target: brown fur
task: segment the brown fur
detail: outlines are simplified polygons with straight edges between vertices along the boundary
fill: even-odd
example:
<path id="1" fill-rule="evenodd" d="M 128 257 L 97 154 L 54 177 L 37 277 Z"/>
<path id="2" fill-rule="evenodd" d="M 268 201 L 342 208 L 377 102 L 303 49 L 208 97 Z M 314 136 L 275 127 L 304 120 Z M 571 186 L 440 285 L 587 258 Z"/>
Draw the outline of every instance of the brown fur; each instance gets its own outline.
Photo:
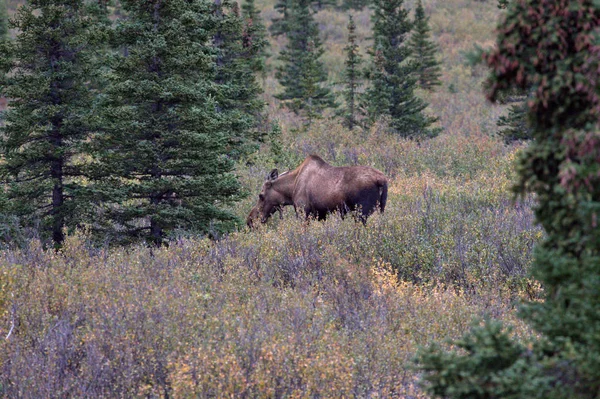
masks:
<path id="1" fill-rule="evenodd" d="M 320 220 L 324 220 L 329 212 L 339 211 L 342 217 L 351 211 L 359 210 L 358 217 L 364 223 L 369 215 L 379 208 L 382 213 L 386 205 L 387 195 L 387 178 L 383 173 L 373 168 L 365 166 L 335 167 L 328 164 L 316 155 L 310 155 L 295 170 L 278 175 L 277 169 L 272 170 L 263 185 L 257 203 L 251 211 L 247 219 L 248 226 L 252 227 L 254 220 L 260 218 L 262 223 L 266 222 L 270 216 L 284 206 L 293 205 L 297 213 L 302 211 L 306 218 L 314 217 Z"/>

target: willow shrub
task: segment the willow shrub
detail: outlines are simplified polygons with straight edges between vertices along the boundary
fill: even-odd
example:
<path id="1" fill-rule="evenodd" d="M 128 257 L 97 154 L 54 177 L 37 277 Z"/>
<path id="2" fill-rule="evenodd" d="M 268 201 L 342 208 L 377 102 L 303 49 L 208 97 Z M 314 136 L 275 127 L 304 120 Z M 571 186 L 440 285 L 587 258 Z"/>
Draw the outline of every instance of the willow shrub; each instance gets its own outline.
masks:
<path id="1" fill-rule="evenodd" d="M 371 258 L 357 256 L 357 249 L 374 241 L 384 220 L 374 217 L 372 227 L 357 229 L 352 220 L 305 224 L 292 220 L 281 231 L 269 228 L 250 234 L 240 232 L 216 243 L 205 240 L 180 240 L 163 249 L 136 248 L 99 250 L 89 246 L 83 236 L 69 237 L 63 252 L 44 251 L 34 242 L 25 250 L 5 251 L 0 257 L 2 293 L 0 304 L 0 335 L 7 337 L 12 320 L 15 326 L 9 338 L 0 342 L 0 394 L 7 397 L 157 397 L 171 395 L 178 397 L 278 397 L 419 396 L 416 377 L 409 365 L 417 345 L 459 336 L 468 326 L 472 315 L 486 315 L 514 321 L 510 294 L 502 290 L 471 295 L 464 291 L 399 281 L 390 263 L 370 252 Z"/>

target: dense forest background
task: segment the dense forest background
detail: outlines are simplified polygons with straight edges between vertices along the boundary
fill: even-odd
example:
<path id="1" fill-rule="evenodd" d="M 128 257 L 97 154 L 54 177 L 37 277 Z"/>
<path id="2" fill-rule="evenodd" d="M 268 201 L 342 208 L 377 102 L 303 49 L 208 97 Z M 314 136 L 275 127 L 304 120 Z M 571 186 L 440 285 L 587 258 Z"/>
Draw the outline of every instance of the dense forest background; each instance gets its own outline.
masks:
<path id="1" fill-rule="evenodd" d="M 444 0 L 411 1 L 331 2 L 257 0 L 238 5 L 230 2 L 171 2 L 162 17 L 171 22 L 159 41 L 152 36 L 160 22 L 145 1 L 95 2 L 93 18 L 77 19 L 78 11 L 68 14 L 77 54 L 82 51 L 87 67 L 69 68 L 69 89 L 76 93 L 66 121 L 72 151 L 65 185 L 50 185 L 36 167 L 48 160 L 45 146 L 32 155 L 42 135 L 23 146 L 21 131 L 56 113 L 56 104 L 42 109 L 36 96 L 46 76 L 34 67 L 21 80 L 4 56 L 2 88 L 19 101 L 1 103 L 4 113 L 0 239 L 0 395 L 7 397 L 416 397 L 522 397 L 523 393 L 545 395 L 549 387 L 566 386 L 562 397 L 594 397 L 594 358 L 585 357 L 587 369 L 571 366 L 581 361 L 579 341 L 594 342 L 594 322 L 580 338 L 541 318 L 532 326 L 518 317 L 518 301 L 569 303 L 550 268 L 531 277 L 536 243 L 561 249 L 548 258 L 557 262 L 569 251 L 553 241 L 567 224 L 579 232 L 576 220 L 596 220 L 591 205 L 584 214 L 563 212 L 548 193 L 516 197 L 513 189 L 521 181 L 521 192 L 556 186 L 558 177 L 531 187 L 519 179 L 533 155 L 554 153 L 538 123 L 534 146 L 524 100 L 534 96 L 528 83 L 505 87 L 489 77 L 490 69 L 481 62 L 481 49 L 496 48 L 498 21 L 517 14 L 504 1 Z M 290 211 L 251 231 L 243 223 L 269 170 L 295 168 L 308 154 L 317 154 L 333 165 L 371 165 L 391 179 L 386 213 L 373 215 L 365 226 L 333 216 L 324 222 L 305 223 Z M 37 66 L 36 40 L 54 36 L 34 28 L 19 49 L 2 49 L 22 60 L 21 67 Z M 406 46 L 428 46 L 432 68 L 420 75 L 425 65 L 404 48 L 387 47 L 384 38 L 404 38 Z M 538 202 L 555 206 L 544 215 L 573 218 L 537 224 L 533 210 Z M 595 292 L 577 279 L 575 263 L 569 263 L 571 287 L 575 293 Z M 554 327 L 549 346 L 535 343 L 545 323 Z M 43 213 L 44 201 L 64 194 L 64 202 L 51 202 L 61 211 Z M 163 86 L 148 84 L 148 73 L 167 78 Z M 307 27 L 309 39 L 280 32 Z M 151 144 L 156 136 L 162 139 L 160 163 Z M 23 2 L 8 0 L 8 12 L 13 17 Z M 239 15 L 258 15 L 265 27 L 263 39 L 256 30 L 259 20 Z M 294 25 L 281 18 L 292 8 L 298 16 Z M 527 369 L 533 383 L 514 383 Z M 168 165 L 176 179 L 155 171 Z M 180 15 L 177 4 L 198 6 Z M 577 251 L 593 258 L 597 252 L 576 246 Z M 483 92 L 492 90 L 497 103 L 490 103 Z M 445 350 L 458 349 L 459 353 L 444 358 Z M 474 335 L 457 342 L 473 326 Z M 85 75 L 92 66 L 102 73 Z M 21 30 L 34 20 L 25 17 Z M 18 40 L 18 28 L 8 34 Z"/>

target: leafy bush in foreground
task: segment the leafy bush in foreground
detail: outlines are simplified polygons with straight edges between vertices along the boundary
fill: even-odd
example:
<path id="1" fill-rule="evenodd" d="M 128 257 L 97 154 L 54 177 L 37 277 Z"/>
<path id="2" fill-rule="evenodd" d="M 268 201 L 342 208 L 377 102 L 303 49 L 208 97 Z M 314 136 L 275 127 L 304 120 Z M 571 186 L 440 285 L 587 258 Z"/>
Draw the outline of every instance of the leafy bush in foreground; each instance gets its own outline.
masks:
<path id="1" fill-rule="evenodd" d="M 473 314 L 513 320 L 510 295 L 503 291 L 467 295 L 455 290 L 398 282 L 388 263 L 378 260 L 352 262 L 326 238 L 336 228 L 350 246 L 360 243 L 350 235 L 356 228 L 338 222 L 306 226 L 297 222 L 282 232 L 264 230 L 248 241 L 249 234 L 236 234 L 219 242 L 181 240 L 164 249 L 139 248 L 99 250 L 89 246 L 79 237 L 69 237 L 62 252 L 43 251 L 36 243 L 21 251 L 4 251 L 0 257 L 2 295 L 0 299 L 0 336 L 6 337 L 13 318 L 16 326 L 9 339 L 0 341 L 0 395 L 7 397 L 136 397 L 313 396 L 338 397 L 359 396 L 401 397 L 421 395 L 415 385 L 416 376 L 409 366 L 417 345 L 461 335 Z M 519 336 L 528 333 L 518 326 Z"/>

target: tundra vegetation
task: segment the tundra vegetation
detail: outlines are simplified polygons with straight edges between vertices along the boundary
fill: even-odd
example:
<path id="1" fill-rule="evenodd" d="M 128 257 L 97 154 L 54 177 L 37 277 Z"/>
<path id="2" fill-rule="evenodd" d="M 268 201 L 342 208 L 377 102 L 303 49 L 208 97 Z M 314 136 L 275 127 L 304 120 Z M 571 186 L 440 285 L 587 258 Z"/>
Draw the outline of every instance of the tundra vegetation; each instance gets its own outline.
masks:
<path id="1" fill-rule="evenodd" d="M 285 66 L 279 56 L 287 46 L 285 13 L 290 1 L 255 0 L 268 32 L 269 56 L 262 65 L 254 56 L 264 50 L 243 52 L 252 36 L 241 34 L 234 46 L 222 51 L 202 47 L 178 60 L 170 43 L 178 26 L 187 28 L 185 39 L 209 36 L 224 49 L 226 36 L 262 28 L 248 17 L 239 21 L 235 15 L 256 15 L 227 1 L 216 2 L 228 11 L 221 14 L 201 2 L 180 2 L 199 7 L 181 14 L 171 10 L 161 18 L 129 1 L 130 17 L 120 27 L 131 32 L 144 29 L 139 42 L 126 44 L 110 58 L 120 68 L 103 71 L 94 89 L 111 88 L 101 99 L 113 107 L 101 119 L 80 117 L 98 134 L 108 128 L 112 134 L 103 136 L 130 150 L 133 137 L 121 126 L 143 124 L 137 106 L 166 127 L 145 139 L 148 154 L 161 156 L 157 149 L 187 155 L 190 147 L 176 147 L 178 128 L 194 138 L 192 128 L 201 130 L 221 155 L 205 154 L 208 167 L 203 177 L 214 189 L 206 194 L 217 207 L 203 211 L 192 196 L 180 197 L 173 195 L 190 175 L 163 179 L 131 178 L 125 163 L 110 163 L 115 152 L 96 152 L 80 139 L 82 153 L 68 154 L 70 165 L 79 168 L 94 157 L 102 167 L 70 180 L 67 189 L 85 189 L 101 181 L 97 194 L 106 193 L 120 181 L 143 191 L 168 185 L 168 192 L 155 192 L 165 216 L 156 220 L 170 230 L 155 236 L 164 246 L 149 246 L 144 240 L 121 247 L 98 239 L 96 219 L 120 209 L 135 211 L 135 202 L 127 200 L 85 220 L 69 221 L 60 250 L 49 249 L 42 227 L 30 222 L 24 229 L 4 189 L 0 193 L 2 249 L 0 253 L 0 395 L 4 397 L 201 397 L 427 397 L 413 362 L 418 347 L 437 342 L 445 351 L 478 320 L 491 319 L 513 326 L 509 338 L 525 344 L 538 333 L 516 316 L 515 300 L 540 300 L 545 296 L 540 284 L 529 276 L 535 247 L 546 235 L 535 222 L 532 197 L 514 198 L 515 165 L 526 145 L 518 142 L 507 145 L 497 135 L 497 122 L 508 106 L 488 103 L 481 88 L 489 70 L 466 61 L 475 44 L 487 49 L 496 42 L 493 28 L 504 13 L 494 1 L 428 0 L 422 3 L 440 63 L 440 84 L 427 91 L 415 86 L 409 90 L 420 99 L 418 119 L 395 119 L 388 114 L 350 128 L 328 108 L 307 127 L 306 117 L 284 107 L 275 96 L 285 91 L 275 75 Z M 222 236 L 217 217 L 199 218 L 199 224 L 178 231 L 170 203 L 180 212 L 222 215 L 223 224 L 246 217 L 269 170 L 291 170 L 313 152 L 335 166 L 367 165 L 381 170 L 390 180 L 385 214 L 374 213 L 365 227 L 351 218 L 328 217 L 326 221 L 306 224 L 289 211 L 252 231 L 239 227 Z M 370 69 L 373 65 L 373 12 L 361 1 L 340 1 L 339 7 L 319 1 L 308 3 L 319 37 L 319 64 L 328 75 L 315 74 L 313 79 L 343 100 L 349 19 L 347 9 L 352 9 L 356 49 Z M 265 109 L 240 109 L 241 94 L 257 93 L 260 86 Z M 138 79 L 153 73 L 152 97 L 125 88 L 142 89 L 125 78 Z M 198 61 L 207 71 L 199 77 L 180 72 L 186 64 Z M 146 66 L 162 59 L 167 69 L 127 72 L 137 62 Z M 237 85 L 248 70 L 259 72 L 258 85 Z M 112 167 L 122 172 L 111 188 L 101 176 Z M 210 20 L 211 31 L 193 30 L 193 18 Z M 427 133 L 418 140 L 402 137 L 401 125 L 411 123 L 411 134 Z M 402 20 L 413 21 L 417 1 L 406 1 L 402 5 L 410 12 Z M 112 20 L 124 13 L 108 2 Z M 136 160 L 147 170 L 153 167 L 149 157 Z M 198 111 L 194 97 L 213 105 Z M 9 12 L 13 16 L 19 1 L 8 0 Z M 190 164 L 199 165 L 198 153 L 190 153 Z M 158 25 L 164 24 L 164 37 L 154 36 Z M 369 81 L 363 81 L 358 94 L 370 90 Z M 258 151 L 250 151 L 250 142 L 258 137 Z M 219 189 L 231 196 L 212 200 Z M 126 109 L 117 107 L 121 98 L 128 98 Z M 251 194 L 235 202 L 244 191 Z"/>

